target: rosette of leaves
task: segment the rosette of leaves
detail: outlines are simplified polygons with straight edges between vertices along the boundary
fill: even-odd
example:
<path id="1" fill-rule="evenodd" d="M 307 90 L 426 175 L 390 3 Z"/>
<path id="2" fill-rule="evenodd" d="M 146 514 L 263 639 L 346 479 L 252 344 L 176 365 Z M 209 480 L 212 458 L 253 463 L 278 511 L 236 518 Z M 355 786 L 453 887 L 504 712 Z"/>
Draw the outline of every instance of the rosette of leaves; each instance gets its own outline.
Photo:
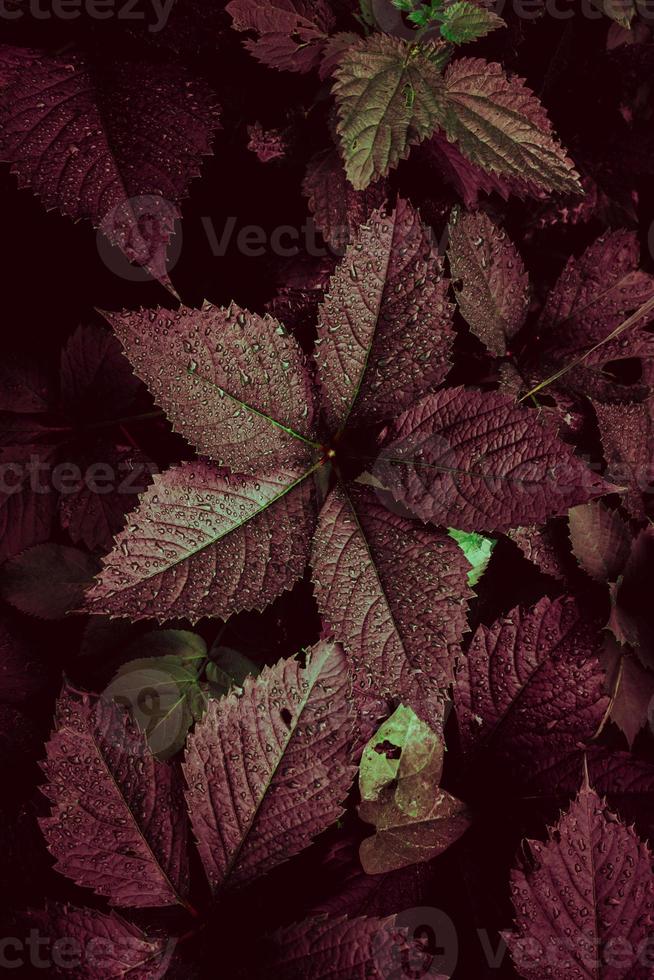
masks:
<path id="1" fill-rule="evenodd" d="M 280 323 L 236 307 L 127 312 L 108 316 L 131 362 L 177 430 L 196 448 L 201 458 L 166 471 L 143 495 L 87 597 L 89 611 L 134 619 L 223 618 L 244 610 L 260 610 L 299 580 L 309 563 L 325 632 L 343 643 L 363 687 L 378 696 L 397 698 L 431 718 L 439 693 L 450 684 L 460 637 L 465 629 L 470 565 L 446 528 L 490 533 L 541 521 L 607 491 L 609 485 L 589 471 L 538 414 L 497 393 L 441 387 L 449 369 L 453 330 L 447 282 L 428 230 L 411 206 L 401 200 L 390 216 L 378 212 L 359 231 L 336 272 L 320 308 L 315 351 L 310 361 Z"/>

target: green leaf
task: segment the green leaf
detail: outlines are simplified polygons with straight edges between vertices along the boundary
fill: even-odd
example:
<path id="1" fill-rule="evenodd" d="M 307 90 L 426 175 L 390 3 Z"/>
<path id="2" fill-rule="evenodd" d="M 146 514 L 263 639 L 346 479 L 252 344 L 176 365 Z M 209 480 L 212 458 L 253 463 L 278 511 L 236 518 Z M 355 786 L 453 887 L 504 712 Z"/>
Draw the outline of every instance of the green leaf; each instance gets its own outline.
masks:
<path id="1" fill-rule="evenodd" d="M 400 705 L 389 719 L 383 723 L 364 750 L 360 764 L 359 785 L 362 801 L 376 801 L 382 789 L 397 779 L 403 750 L 408 746 L 420 747 L 426 758 L 434 752 L 442 751 L 438 738 L 428 725 L 419 719 L 410 707 Z"/>
<path id="2" fill-rule="evenodd" d="M 469 821 L 462 803 L 440 788 L 444 754 L 444 746 L 441 738 L 416 716 L 410 708 L 400 705 L 393 715 L 383 724 L 364 750 L 360 766 L 359 784 L 362 800 L 358 813 L 362 820 L 375 825 L 377 833 L 361 842 L 360 857 L 364 871 L 369 874 L 384 873 L 434 858 L 456 841 L 467 828 Z"/>
<path id="3" fill-rule="evenodd" d="M 206 646 L 200 636 L 184 631 L 166 630 L 149 633 L 138 642 L 141 648 L 157 655 L 132 660 L 122 666 L 105 692 L 106 696 L 128 707 L 135 721 L 146 736 L 151 751 L 160 760 L 169 759 L 182 748 L 191 725 L 202 718 L 206 709 L 207 699 L 200 683 L 200 672 L 207 656 Z"/>
<path id="4" fill-rule="evenodd" d="M 486 570 L 497 542 L 496 539 L 489 538 L 475 532 L 466 532 L 449 528 L 448 533 L 459 546 L 472 567 L 468 574 L 468 583 L 472 588 L 478 583 Z"/>
<path id="5" fill-rule="evenodd" d="M 441 16 L 441 36 L 456 44 L 464 44 L 485 36 L 494 30 L 507 26 L 502 18 L 490 11 L 466 0 L 460 0 L 444 10 Z"/>
<path id="6" fill-rule="evenodd" d="M 438 65 L 432 58 L 441 49 L 432 45 L 419 48 L 400 39 L 379 33 L 363 39 L 345 51 L 336 70 L 334 89 L 339 115 L 338 130 L 348 178 L 356 190 L 363 190 L 373 181 L 385 175 L 408 155 L 411 146 L 427 138 L 445 118 L 444 84 Z"/>

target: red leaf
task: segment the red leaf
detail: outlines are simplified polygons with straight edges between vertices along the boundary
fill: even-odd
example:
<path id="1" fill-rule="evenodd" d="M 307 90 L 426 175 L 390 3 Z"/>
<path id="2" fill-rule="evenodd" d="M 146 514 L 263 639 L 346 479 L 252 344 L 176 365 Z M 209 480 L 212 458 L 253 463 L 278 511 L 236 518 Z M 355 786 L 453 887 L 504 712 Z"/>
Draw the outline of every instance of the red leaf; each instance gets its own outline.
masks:
<path id="1" fill-rule="evenodd" d="M 375 474 L 396 498 L 425 521 L 466 531 L 503 531 L 511 527 L 540 523 L 549 517 L 564 514 L 572 506 L 614 489 L 577 460 L 569 446 L 560 440 L 554 428 L 533 411 L 517 406 L 512 398 L 498 394 L 455 388 L 428 395 L 396 420 L 375 467 Z"/>
<path id="2" fill-rule="evenodd" d="M 200 311 L 183 307 L 174 313 L 161 309 L 107 315 L 136 371 L 145 382 L 176 428 L 199 452 L 240 473 L 263 473 L 278 467 L 290 467 L 308 459 L 314 414 L 314 400 L 310 376 L 303 356 L 295 340 L 273 318 L 249 314 L 233 304 L 228 310 L 207 306 Z"/>
<path id="3" fill-rule="evenodd" d="M 180 616 L 196 621 L 204 616 L 225 618 L 240 610 L 260 609 L 290 587 L 302 576 L 308 557 L 315 516 L 310 473 L 297 470 L 259 478 L 231 474 L 201 461 L 176 467 L 154 477 L 154 484 L 142 495 L 138 509 L 131 514 L 126 529 L 117 536 L 113 552 L 105 558 L 99 579 L 87 594 L 88 608 L 93 612 L 140 619 L 154 617 L 161 622 Z"/>
<path id="4" fill-rule="evenodd" d="M 572 598 L 563 597 L 554 601 L 543 599 L 530 611 L 515 609 L 491 627 L 480 626 L 474 636 L 466 658 L 462 660 L 454 690 L 454 698 L 464 752 L 469 756 L 482 753 L 500 767 L 507 767 L 528 781 L 559 762 L 573 749 L 592 738 L 602 722 L 609 701 L 602 691 L 604 676 L 598 659 L 601 646 L 600 625 L 584 616 Z"/>
<path id="5" fill-rule="evenodd" d="M 572 508 L 569 514 L 569 529 L 573 552 L 579 563 L 589 576 L 599 582 L 616 581 L 630 555 L 631 536 L 628 528 L 618 513 L 608 508 L 601 501 L 593 501 L 589 503 Z"/>
<path id="6" fill-rule="evenodd" d="M 467 585 L 468 563 L 461 550 L 448 535 L 418 525 L 397 514 L 370 490 L 351 486 L 346 490 L 338 487 L 332 491 L 321 512 L 311 560 L 316 597 L 326 633 L 343 643 L 357 670 L 361 670 L 366 687 L 382 696 L 400 699 L 428 721 L 440 728 L 444 692 L 453 679 L 454 664 L 463 632 L 467 629 L 467 600 L 474 595 Z"/>
<path id="7" fill-rule="evenodd" d="M 318 835 L 338 819 L 355 771 L 349 760 L 354 716 L 349 698 L 350 685 L 341 648 L 322 643 L 309 652 L 305 670 L 293 659 L 280 662 L 275 668 L 265 668 L 257 679 L 246 678 L 241 696 L 234 693 L 211 703 L 206 715 L 189 739 L 184 770 L 188 784 L 187 801 L 199 852 L 212 890 L 228 885 L 245 885 L 302 850 Z"/>
<path id="8" fill-rule="evenodd" d="M 367 225 L 362 226 L 331 281 L 328 293 L 320 309 L 316 355 L 327 420 L 333 433 L 343 429 L 351 415 L 353 424 L 381 420 L 410 405 L 419 395 L 441 383 L 449 370 L 452 339 L 452 309 L 447 299 L 448 282 L 443 277 L 442 264 L 430 232 L 409 203 L 400 199 L 394 212 L 388 217 L 377 211 Z"/>
<path id="9" fill-rule="evenodd" d="M 245 46 L 248 51 L 262 63 L 274 68 L 306 73 L 319 64 L 326 39 L 333 26 L 333 16 L 326 0 L 231 0 L 226 9 L 233 19 L 233 27 L 239 31 L 253 31 L 257 36 L 256 40 L 245 40 Z"/>
<path id="10" fill-rule="evenodd" d="M 47 761 L 42 764 L 48 781 L 43 791 L 53 804 L 51 815 L 39 822 L 59 872 L 109 899 L 111 904 L 128 907 L 156 907 L 187 903 L 184 897 L 188 888 L 187 835 L 180 787 L 173 769 L 155 760 L 147 748 L 145 739 L 127 713 L 113 703 L 78 696 L 65 687 L 57 707 L 57 728 L 47 745 Z"/>
<path id="11" fill-rule="evenodd" d="M 545 976 L 560 980 L 576 977 L 582 980 L 611 980 L 645 977 L 649 974 L 642 956 L 654 923 L 654 881 L 651 868 L 651 854 L 632 829 L 620 823 L 590 786 L 587 777 L 577 797 L 544 842 L 528 840 L 531 858 L 524 870 L 513 870 L 511 886 L 516 917 L 516 931 L 504 934 L 519 975 L 527 980 L 541 980 Z"/>
<path id="12" fill-rule="evenodd" d="M 87 218 L 124 252 L 128 260 L 148 269 L 157 278 L 166 279 L 166 253 L 180 205 L 192 178 L 198 174 L 201 158 L 210 152 L 210 139 L 219 122 L 215 100 L 206 85 L 181 66 L 136 60 L 112 59 L 93 61 L 80 52 L 51 56 L 26 49 L 8 49 L 17 67 L 8 86 L 0 94 L 0 154 L 18 176 L 19 186 L 30 186 L 47 208 L 56 208 L 74 219 Z"/>

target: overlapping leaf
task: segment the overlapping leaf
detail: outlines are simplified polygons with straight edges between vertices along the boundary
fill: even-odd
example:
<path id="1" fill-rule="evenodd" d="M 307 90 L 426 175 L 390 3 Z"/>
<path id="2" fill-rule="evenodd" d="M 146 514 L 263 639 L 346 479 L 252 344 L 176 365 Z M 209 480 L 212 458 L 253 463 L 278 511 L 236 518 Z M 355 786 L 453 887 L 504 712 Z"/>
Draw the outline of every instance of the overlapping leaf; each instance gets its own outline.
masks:
<path id="1" fill-rule="evenodd" d="M 447 373 L 453 336 L 451 306 L 447 299 L 448 284 L 431 234 L 411 205 L 401 199 L 390 216 L 376 211 L 367 225 L 362 226 L 330 283 L 329 291 L 319 311 L 316 359 L 322 388 L 325 412 L 332 434 L 342 430 L 351 415 L 353 423 L 383 419 L 410 405 L 418 395 L 442 382 Z"/>
<path id="2" fill-rule="evenodd" d="M 319 64 L 323 48 L 333 24 L 333 16 L 326 0 L 240 0 L 231 0 L 226 9 L 233 19 L 233 28 L 239 31 L 255 32 L 257 38 L 245 40 L 245 47 L 261 62 L 273 68 L 306 73 Z"/>
<path id="3" fill-rule="evenodd" d="M 312 481 L 305 470 L 281 470 L 272 476 L 236 476 L 200 460 L 173 468 L 155 478 L 153 486 L 142 496 L 137 510 L 130 516 L 127 527 L 117 537 L 115 550 L 105 559 L 99 580 L 88 593 L 87 600 L 90 611 L 140 619 L 154 616 L 162 622 L 180 616 L 196 621 L 205 615 L 226 618 L 237 611 L 261 608 L 300 579 L 306 566 L 315 519 Z"/>
<path id="4" fill-rule="evenodd" d="M 526 527 L 512 529 L 508 532 L 508 536 L 518 547 L 526 559 L 532 563 L 543 573 L 561 581 L 565 581 L 566 573 L 565 563 L 548 526 L 531 525 Z"/>
<path id="5" fill-rule="evenodd" d="M 654 491 L 654 401 L 649 399 L 641 403 L 623 404 L 594 403 L 608 473 L 614 482 L 627 488 L 624 500 L 625 505 L 635 519 L 645 518 L 650 510 Z"/>
<path id="6" fill-rule="evenodd" d="M 360 225 L 365 223 L 374 210 L 384 205 L 387 189 L 383 181 L 377 182 L 361 192 L 355 191 L 347 179 L 342 161 L 337 149 L 329 149 L 318 154 L 310 160 L 303 183 L 303 191 L 318 228 L 327 242 L 338 252 L 349 244 Z"/>
<path id="7" fill-rule="evenodd" d="M 629 556 L 614 592 L 614 606 L 609 626 L 620 643 L 629 645 L 636 651 L 645 667 L 654 667 L 654 611 L 651 600 L 651 582 L 654 571 L 654 528 L 650 525 L 639 532 L 633 543 Z"/>
<path id="8" fill-rule="evenodd" d="M 200 683 L 200 673 L 207 656 L 206 646 L 200 637 L 187 631 L 163 630 L 146 635 L 138 645 L 142 657 L 124 663 L 102 695 L 128 707 L 141 730 L 146 736 L 149 748 L 155 757 L 162 760 L 172 757 L 184 746 L 188 731 L 194 722 L 201 719 L 206 708 L 207 696 Z M 150 651 L 155 656 L 142 656 Z"/>
<path id="9" fill-rule="evenodd" d="M 528 842 L 532 858 L 530 863 L 512 873 L 512 892 L 516 918 L 516 931 L 504 934 L 518 972 L 526 980 L 542 980 L 543 975 L 565 979 L 574 976 L 584 980 L 615 980 L 619 977 L 645 977 L 648 972 L 643 954 L 654 922 L 654 883 L 649 849 L 630 828 L 621 823 L 590 786 L 587 777 L 577 797 L 544 843 L 532 840 Z"/>
<path id="10" fill-rule="evenodd" d="M 456 211 L 452 217 L 449 230 L 450 240 L 448 255 L 460 312 L 472 330 L 492 353 L 502 357 L 506 352 L 507 343 L 524 325 L 529 305 L 529 280 L 519 253 L 504 231 L 497 226 L 482 211 L 463 215 Z"/>
<path id="11" fill-rule="evenodd" d="M 76 882 L 108 898 L 112 905 L 128 907 L 152 907 L 184 904 L 188 885 L 187 832 L 179 782 L 174 771 L 153 758 L 143 737 L 124 709 L 101 699 L 94 702 L 65 688 L 57 707 L 56 730 L 47 745 L 47 761 L 42 764 L 48 781 L 42 789 L 52 803 L 51 815 L 39 821 L 49 848 L 56 860 L 56 869 Z"/>
<path id="12" fill-rule="evenodd" d="M 187 801 L 198 848 L 212 891 L 225 886 L 243 886 L 300 851 L 338 818 L 354 774 L 350 754 L 354 718 L 350 705 L 350 684 L 341 648 L 323 643 L 309 651 L 304 670 L 294 658 L 265 669 L 257 679 L 247 678 L 241 696 L 234 693 L 210 704 L 206 717 L 189 739 L 184 769 L 188 785 Z"/>
<path id="13" fill-rule="evenodd" d="M 466 581 L 470 565 L 455 542 L 444 533 L 422 527 L 393 511 L 388 502 L 368 488 L 351 486 L 346 490 L 338 487 L 332 491 L 321 512 L 312 555 L 314 589 L 326 632 L 344 644 L 353 663 L 367 675 L 369 688 L 385 697 L 398 697 L 437 726 L 443 693 L 451 682 L 458 645 L 466 626 L 467 599 L 473 596 Z"/>
<path id="14" fill-rule="evenodd" d="M 361 842 L 360 855 L 363 868 L 369 874 L 380 874 L 434 858 L 455 842 L 468 827 L 469 821 L 463 804 L 440 787 L 444 756 L 444 745 L 441 737 L 434 732 L 409 709 L 401 705 L 379 729 L 364 751 L 360 765 L 359 784 L 362 801 L 359 807 L 359 817 L 375 826 L 377 833 Z"/>
<path id="15" fill-rule="evenodd" d="M 491 627 L 480 626 L 460 667 L 453 692 L 464 752 L 470 758 L 483 756 L 499 767 L 508 767 L 523 781 L 528 781 L 560 763 L 567 754 L 592 738 L 601 724 L 608 702 L 603 690 L 604 675 L 599 660 L 601 645 L 600 624 L 582 613 L 573 598 L 564 597 L 555 601 L 543 599 L 530 611 L 515 609 Z"/>
<path id="16" fill-rule="evenodd" d="M 447 113 L 443 126 L 450 140 L 454 141 L 469 160 L 483 169 L 548 191 L 581 192 L 579 179 L 572 162 L 552 132 L 552 127 L 543 106 L 520 78 L 508 78 L 499 64 L 486 62 L 481 59 L 464 58 L 458 60 L 447 69 L 445 76 L 445 101 Z"/>
<path id="17" fill-rule="evenodd" d="M 335 72 L 334 92 L 339 110 L 338 129 L 348 178 L 356 190 L 365 189 L 371 182 L 385 175 L 409 154 L 410 147 L 429 137 L 445 117 L 445 99 L 443 78 L 429 50 L 413 49 L 406 41 L 379 33 L 364 39 L 346 49 Z"/>
<path id="18" fill-rule="evenodd" d="M 77 980 L 113 980 L 118 977 L 127 977 L 131 980 L 160 980 L 168 974 L 177 941 L 161 934 L 149 936 L 117 914 L 106 915 L 96 910 L 50 903 L 43 912 L 30 914 L 28 918 L 30 926 L 38 926 L 40 931 L 49 938 L 52 947 L 62 953 L 57 958 L 63 965 L 61 972 Z"/>
<path id="19" fill-rule="evenodd" d="M 485 36 L 493 31 L 506 25 L 502 18 L 482 6 L 467 0 L 459 0 L 445 7 L 441 15 L 440 27 L 441 37 L 458 45 L 473 41 Z"/>
<path id="20" fill-rule="evenodd" d="M 543 421 L 536 412 L 517 407 L 514 400 L 504 395 L 454 388 L 426 396 L 398 418 L 391 429 L 375 468 L 376 476 L 395 498 L 424 520 L 466 531 L 499 531 L 532 523 L 540 523 L 549 517 L 565 513 L 569 507 L 610 491 L 611 487 L 576 458 L 551 425 Z"/>
<path id="21" fill-rule="evenodd" d="M 407 927 L 402 925 L 402 916 L 385 918 L 335 918 L 315 917 L 279 930 L 272 938 L 274 946 L 260 974 L 261 980 L 272 980 L 281 976 L 288 980 L 305 980 L 318 976 L 330 980 L 387 980 L 399 961 L 409 965 L 414 955 L 420 964 L 431 958 L 418 941 L 409 936 Z M 429 976 L 434 980 L 446 979 L 430 971 Z"/>
<path id="22" fill-rule="evenodd" d="M 560 382 L 573 389 L 602 400 L 613 400 L 626 396 L 626 400 L 638 400 L 648 393 L 652 379 L 647 375 L 628 389 L 606 370 L 607 364 L 632 358 L 641 358 L 650 368 L 654 353 L 654 336 L 645 329 L 651 316 L 645 317 L 628 331 L 605 343 L 595 351 L 590 350 L 607 339 L 612 332 L 643 304 L 654 296 L 654 277 L 640 269 L 639 243 L 633 233 L 621 230 L 610 233 L 600 238 L 579 257 L 570 259 L 549 296 L 540 319 L 541 347 L 538 352 L 540 372 L 546 372 L 572 364 L 577 357 L 588 354 L 582 364 L 567 372 Z"/>
<path id="23" fill-rule="evenodd" d="M 118 62 L 110 58 L 94 59 L 81 52 L 54 55 L 23 49 L 9 49 L 16 69 L 0 95 L 0 157 L 11 164 L 21 186 L 30 186 L 47 208 L 57 208 L 74 219 L 89 218 L 132 261 L 148 269 L 155 277 L 166 279 L 166 252 L 179 212 L 178 208 L 192 178 L 197 175 L 202 157 L 210 152 L 211 137 L 219 122 L 215 98 L 204 83 L 180 66 L 139 59 Z"/>

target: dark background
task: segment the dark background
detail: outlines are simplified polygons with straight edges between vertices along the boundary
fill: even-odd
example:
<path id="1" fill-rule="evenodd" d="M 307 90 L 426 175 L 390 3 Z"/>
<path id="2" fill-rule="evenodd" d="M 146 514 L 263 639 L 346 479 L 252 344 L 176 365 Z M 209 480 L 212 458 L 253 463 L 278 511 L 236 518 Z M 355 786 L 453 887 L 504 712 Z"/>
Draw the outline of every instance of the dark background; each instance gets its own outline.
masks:
<path id="1" fill-rule="evenodd" d="M 178 0 L 170 25 L 161 35 L 148 35 L 143 25 L 81 20 L 69 23 L 0 20 L 1 40 L 56 51 L 80 44 L 100 60 L 138 56 L 188 61 L 215 89 L 222 108 L 222 128 L 183 209 L 183 247 L 171 278 L 183 302 L 196 307 L 204 298 L 221 305 L 233 300 L 255 311 L 263 311 L 299 264 L 270 254 L 257 258 L 241 255 L 234 239 L 225 257 L 213 257 L 201 220 L 209 217 L 219 234 L 230 216 L 272 232 L 279 225 L 301 226 L 309 213 L 300 188 L 307 162 L 315 152 L 329 145 L 330 87 L 313 78 L 263 68 L 246 53 L 218 3 Z M 608 19 L 585 17 L 578 3 L 559 4 L 571 19 L 547 16 L 528 22 L 505 10 L 510 26 L 466 52 L 501 61 L 507 70 L 520 74 L 542 99 L 560 137 L 584 178 L 591 178 L 601 190 L 601 205 L 585 210 L 573 202 L 489 198 L 484 205 L 503 220 L 525 258 L 535 289 L 534 313 L 570 254 L 578 253 L 609 226 L 635 228 L 641 241 L 645 268 L 652 267 L 648 241 L 654 210 L 652 185 L 654 44 L 648 42 L 607 51 Z M 540 836 L 566 799 L 522 799 L 494 773 L 465 786 L 457 774 L 456 733 L 452 725 L 446 784 L 470 803 L 477 819 L 466 837 L 430 866 L 406 871 L 352 896 L 345 881 L 362 828 L 349 816 L 345 830 L 346 845 L 331 853 L 337 837 L 333 832 L 240 899 L 209 913 L 200 869 L 195 867 L 195 899 L 206 919 L 199 930 L 180 913 L 136 914 L 132 919 L 190 936 L 180 947 L 179 976 L 227 976 L 244 963 L 254 937 L 322 908 L 354 914 L 388 914 L 408 906 L 432 906 L 447 911 L 459 931 L 460 963 L 456 978 L 512 977 L 508 955 L 502 970 L 488 970 L 475 930 L 493 930 L 511 926 L 508 873 L 523 836 Z M 26 354 L 57 371 L 61 348 L 79 325 L 103 321 L 96 310 L 174 304 L 173 298 L 157 283 L 133 284 L 118 278 L 100 259 L 93 227 L 44 210 L 29 189 L 19 191 L 7 165 L 0 168 L 3 355 Z M 43 624 L 5 608 L 4 612 L 26 640 L 48 684 L 24 709 L 26 732 L 0 753 L 4 791 L 0 805 L 7 826 L 0 850 L 1 903 L 5 910 L 40 907 L 50 898 L 105 909 L 104 903 L 55 873 L 35 820 L 46 811 L 37 763 L 51 727 L 54 701 L 64 673 L 77 685 L 100 691 L 112 676 L 125 642 L 118 632 L 100 640 L 83 617 Z M 206 620 L 197 628 L 210 644 L 217 636 L 260 662 L 272 663 L 317 640 L 320 625 L 307 581 L 261 615 L 239 615 L 228 625 Z M 471 625 L 562 590 L 554 580 L 538 573 L 508 540 L 501 540 L 471 611 Z M 421 208 L 440 236 L 456 194 L 414 157 L 391 178 L 391 194 L 399 190 Z M 189 455 L 189 449 L 159 420 L 125 426 L 133 442 L 162 466 Z M 491 369 L 481 347 L 460 323 L 456 381 L 492 384 Z M 287 159 L 264 164 L 247 147 L 247 123 L 287 131 L 290 147 Z M 605 593 L 579 574 L 574 580 L 580 598 L 603 610 Z M 309 348 L 314 308 L 310 302 L 290 325 Z M 652 748 L 644 735 L 635 748 L 648 759 Z M 598 455 L 596 433 L 588 433 L 586 451 Z M 618 735 L 609 729 L 606 740 L 624 748 Z M 55 531 L 55 540 L 67 541 L 64 531 Z M 141 410 L 152 407 L 143 392 Z M 350 26 L 344 1 L 343 26 Z"/>

